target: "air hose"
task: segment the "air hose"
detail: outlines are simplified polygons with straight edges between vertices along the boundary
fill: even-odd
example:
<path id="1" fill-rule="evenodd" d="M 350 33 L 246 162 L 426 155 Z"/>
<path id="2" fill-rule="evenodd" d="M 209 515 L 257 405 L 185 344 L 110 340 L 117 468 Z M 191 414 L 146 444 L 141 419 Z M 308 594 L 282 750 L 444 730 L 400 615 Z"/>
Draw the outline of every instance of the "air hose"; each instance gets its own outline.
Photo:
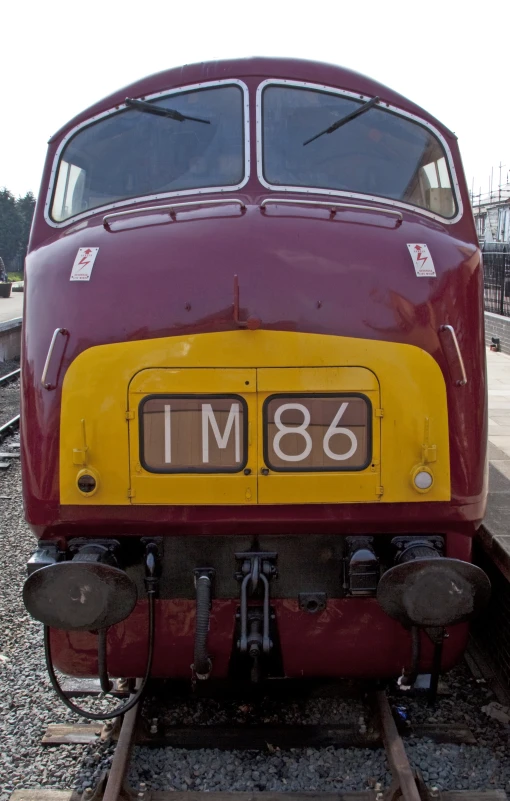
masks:
<path id="1" fill-rule="evenodd" d="M 126 702 L 109 713 L 93 713 L 82 709 L 76 705 L 66 696 L 59 683 L 53 666 L 50 637 L 50 626 L 44 626 L 44 644 L 46 665 L 51 683 L 55 691 L 64 704 L 72 711 L 85 718 L 92 720 L 110 720 L 123 715 L 137 704 L 143 696 L 151 672 L 153 659 L 155 626 L 155 599 L 159 585 L 157 558 L 157 546 L 153 543 L 149 543 L 147 547 L 145 564 L 146 570 L 145 582 L 148 599 L 148 621 L 149 633 L 147 662 L 144 676 L 136 693 Z M 100 685 L 104 692 L 109 691 L 111 684 L 108 676 L 106 662 L 106 631 L 101 629 L 98 633 L 98 658 Z"/>
<path id="2" fill-rule="evenodd" d="M 72 711 L 85 718 L 92 720 L 109 720 L 121 716 L 135 706 L 140 700 L 145 690 L 152 669 L 154 638 L 155 619 L 154 608 L 154 592 L 149 591 L 148 598 L 149 620 L 149 635 L 148 654 L 145 673 L 141 685 L 135 694 L 128 701 L 109 713 L 93 713 L 82 709 L 76 705 L 66 696 L 59 683 L 53 666 L 50 639 L 50 627 L 44 625 L 44 642 L 46 665 L 51 683 L 55 691 L 64 704 Z"/>
<path id="3" fill-rule="evenodd" d="M 104 628 L 98 631 L 98 672 L 101 690 L 105 694 L 110 692 L 113 685 L 109 678 L 107 668 L 107 629 Z"/>
<path id="4" fill-rule="evenodd" d="M 211 660 L 208 654 L 207 645 L 207 639 L 209 628 L 210 607 L 211 599 L 211 577 L 205 573 L 198 576 L 196 580 L 196 624 L 193 669 L 198 679 L 204 679 L 208 678 L 212 668 Z"/>
<path id="5" fill-rule="evenodd" d="M 419 672 L 419 667 L 421 650 L 420 645 L 420 630 L 418 626 L 411 626 L 412 647 L 411 666 L 410 671 L 404 671 L 398 682 L 399 686 L 403 689 L 410 689 L 415 682 Z"/>

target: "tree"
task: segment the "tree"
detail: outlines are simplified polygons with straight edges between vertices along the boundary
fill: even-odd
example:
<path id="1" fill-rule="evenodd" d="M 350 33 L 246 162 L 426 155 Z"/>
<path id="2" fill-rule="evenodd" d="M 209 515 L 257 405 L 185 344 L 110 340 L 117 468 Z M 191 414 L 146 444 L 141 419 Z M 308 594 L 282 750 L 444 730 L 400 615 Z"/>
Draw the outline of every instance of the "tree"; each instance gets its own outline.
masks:
<path id="1" fill-rule="evenodd" d="M 0 252 L 8 269 L 18 253 L 20 243 L 21 231 L 20 217 L 16 208 L 16 201 L 11 192 L 4 188 L 0 192 Z"/>
<path id="2" fill-rule="evenodd" d="M 36 202 L 33 193 L 29 192 L 23 197 L 16 199 L 8 189 L 4 188 L 0 190 L 0 255 L 3 259 L 8 270 L 23 269 L 23 264 L 28 244 L 30 229 Z"/>
<path id="3" fill-rule="evenodd" d="M 21 229 L 20 234 L 20 240 L 18 254 L 21 258 L 21 263 L 23 264 L 27 249 L 32 221 L 36 204 L 36 200 L 32 192 L 28 191 L 24 197 L 19 197 L 16 203 L 16 207 L 20 220 Z"/>

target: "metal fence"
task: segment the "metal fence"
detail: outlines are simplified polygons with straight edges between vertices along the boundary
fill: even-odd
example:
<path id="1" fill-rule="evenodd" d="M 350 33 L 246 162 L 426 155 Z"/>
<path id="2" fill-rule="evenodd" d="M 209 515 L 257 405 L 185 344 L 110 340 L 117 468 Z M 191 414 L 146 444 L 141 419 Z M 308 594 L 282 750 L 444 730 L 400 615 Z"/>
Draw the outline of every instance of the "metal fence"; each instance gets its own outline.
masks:
<path id="1" fill-rule="evenodd" d="M 483 250 L 484 272 L 484 290 L 485 310 L 491 312 L 505 316 L 510 316 L 510 246 L 504 245 L 497 249 Z"/>

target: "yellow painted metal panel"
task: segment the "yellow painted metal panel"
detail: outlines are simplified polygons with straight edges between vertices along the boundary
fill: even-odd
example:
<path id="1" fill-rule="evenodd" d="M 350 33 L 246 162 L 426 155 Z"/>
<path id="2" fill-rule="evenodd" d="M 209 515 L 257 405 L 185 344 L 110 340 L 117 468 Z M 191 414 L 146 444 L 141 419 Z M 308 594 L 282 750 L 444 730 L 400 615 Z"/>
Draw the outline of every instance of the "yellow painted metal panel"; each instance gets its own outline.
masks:
<path id="1" fill-rule="evenodd" d="M 344 503 L 378 502 L 382 499 L 378 491 L 380 484 L 380 420 L 375 413 L 379 406 L 379 395 L 376 378 L 370 371 L 360 368 L 342 368 L 291 369 L 259 369 L 257 379 L 258 388 L 269 390 L 258 394 L 259 420 L 262 421 L 264 402 L 275 393 L 319 393 L 360 392 L 363 386 L 362 394 L 371 402 L 372 426 L 371 463 L 364 471 L 290 472 L 278 472 L 268 469 L 263 452 L 264 439 L 262 431 L 258 445 L 259 475 L 258 500 L 259 504 Z"/>
<path id="2" fill-rule="evenodd" d="M 257 388 L 257 371 L 253 369 L 231 369 L 227 368 L 217 369 L 200 368 L 196 369 L 147 369 L 138 371 L 129 384 L 129 393 L 145 395 L 153 393 L 193 393 L 202 394 L 207 393 L 240 394 L 255 393 Z"/>
<path id="3" fill-rule="evenodd" d="M 180 474 L 154 475 L 145 472 L 139 476 L 133 476 L 133 485 L 134 495 L 131 500 L 133 504 L 180 505 L 257 505 L 257 476 L 256 471 L 251 477 L 243 474 L 204 474 L 184 475 Z"/>
<path id="4" fill-rule="evenodd" d="M 304 367 L 297 368 L 261 368 L 257 370 L 257 385 L 258 391 L 267 392 L 351 392 L 362 392 L 379 389 L 378 382 L 375 374 L 366 368 L 358 367 L 327 367 Z"/>
<path id="5" fill-rule="evenodd" d="M 450 500 L 450 478 L 446 388 L 439 365 L 430 355 L 416 346 L 326 335 L 262 330 L 234 331 L 117 343 L 90 348 L 79 355 L 66 372 L 63 387 L 60 438 L 60 495 L 62 504 L 101 505 L 129 505 L 130 461 L 128 430 L 128 389 L 135 375 L 150 368 L 170 368 L 169 372 L 199 368 L 234 369 L 272 368 L 331 367 L 366 368 L 360 378 L 365 381 L 367 371 L 376 376 L 380 387 L 380 401 L 384 416 L 380 418 L 381 484 L 385 490 L 379 502 L 413 502 Z M 434 484 L 428 493 L 420 494 L 413 488 L 411 477 L 414 470 L 430 452 L 436 454 L 429 466 L 434 476 Z M 98 489 L 91 498 L 81 494 L 76 485 L 77 474 L 83 469 L 83 459 L 98 477 Z M 76 450 L 83 451 L 84 429 L 86 438 L 86 455 L 80 454 L 80 464 L 75 464 Z M 242 389 L 247 401 L 256 396 Z M 254 435 L 251 443 L 261 439 Z"/>
<path id="6" fill-rule="evenodd" d="M 152 369 L 139 372 L 130 384 L 129 409 L 136 413 L 130 422 L 131 504 L 206 505 L 257 504 L 257 434 L 255 428 L 257 419 L 256 392 L 256 371 L 252 369 L 186 369 L 182 370 L 164 369 Z M 209 473 L 153 473 L 143 468 L 140 463 L 139 446 L 140 433 L 138 408 L 144 397 L 154 394 L 234 394 L 243 396 L 247 406 L 247 419 L 249 427 L 247 463 L 240 472 L 223 474 Z M 251 470 L 247 476 L 244 470 Z"/>
<path id="7" fill-rule="evenodd" d="M 371 503 L 380 501 L 377 491 L 379 485 L 378 468 L 369 468 L 364 473 L 296 473 L 292 474 L 270 473 L 266 476 L 261 475 L 259 479 L 258 494 L 258 504 L 302 504 Z"/>

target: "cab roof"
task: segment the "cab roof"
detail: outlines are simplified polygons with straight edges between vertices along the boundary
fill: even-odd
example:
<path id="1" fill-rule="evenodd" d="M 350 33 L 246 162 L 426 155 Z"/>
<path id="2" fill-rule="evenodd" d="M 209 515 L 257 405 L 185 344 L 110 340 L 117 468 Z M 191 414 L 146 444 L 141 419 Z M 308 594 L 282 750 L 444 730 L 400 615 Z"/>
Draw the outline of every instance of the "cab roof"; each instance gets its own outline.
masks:
<path id="1" fill-rule="evenodd" d="M 355 71 L 332 64 L 301 59 L 257 57 L 210 61 L 181 66 L 150 75 L 124 87 L 105 97 L 76 116 L 53 135 L 49 141 L 53 142 L 80 123 L 117 105 L 124 103 L 126 97 L 138 97 L 195 84 L 232 78 L 265 80 L 269 78 L 293 80 L 320 84 L 351 91 L 370 96 L 378 95 L 381 100 L 418 116 L 436 126 L 448 138 L 455 138 L 454 134 L 434 117 L 408 99 L 375 80 Z"/>

